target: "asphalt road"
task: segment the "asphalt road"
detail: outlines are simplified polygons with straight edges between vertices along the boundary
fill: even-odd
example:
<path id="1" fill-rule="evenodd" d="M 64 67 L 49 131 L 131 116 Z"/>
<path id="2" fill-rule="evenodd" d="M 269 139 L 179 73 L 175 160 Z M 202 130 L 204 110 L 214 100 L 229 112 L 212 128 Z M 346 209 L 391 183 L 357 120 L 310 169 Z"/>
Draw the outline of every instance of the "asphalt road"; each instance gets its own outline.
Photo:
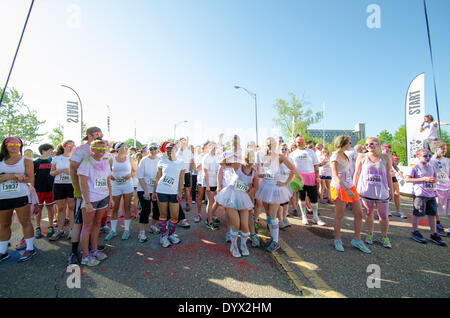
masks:
<path id="1" fill-rule="evenodd" d="M 221 298 L 282 298 L 308 296 L 313 297 L 450 297 L 450 276 L 449 249 L 430 243 L 422 245 L 410 239 L 410 220 L 402 220 L 395 217 L 391 218 L 390 238 L 394 248 L 388 250 L 378 243 L 370 247 L 373 254 L 367 255 L 350 246 L 353 224 L 351 211 L 347 211 L 343 227 L 344 254 L 333 249 L 333 205 L 320 204 L 321 217 L 327 224 L 324 228 L 314 225 L 302 226 L 300 218 L 290 217 L 291 227 L 281 231 L 282 247 L 274 256 L 261 249 L 249 248 L 251 256 L 235 259 L 229 254 L 229 245 L 225 243 L 225 226 L 217 231 L 206 230 L 203 219 L 198 225 L 193 222 L 196 212 L 186 213 L 191 225 L 190 229 L 177 228 L 176 232 L 182 241 L 179 245 L 164 249 L 159 244 L 159 236 L 148 234 L 149 241 L 143 244 L 137 241 L 138 223 L 135 219 L 131 224 L 132 236 L 126 241 L 121 240 L 123 222 L 119 222 L 119 236 L 108 242 L 105 252 L 109 257 L 96 267 L 82 267 L 81 288 L 67 288 L 66 261 L 71 248 L 67 238 L 51 243 L 45 238 L 34 241 L 39 253 L 26 263 L 17 263 L 20 253 L 13 249 L 22 235 L 19 223 L 14 223 L 10 249 L 11 258 L 0 264 L 0 297 L 60 297 L 64 298 L 79 297 L 111 297 L 118 298 L 135 297 L 202 298 L 206 297 Z M 371 263 L 380 267 L 380 288 L 367 288 L 368 275 L 367 268 Z M 410 198 L 402 198 L 402 211 L 410 217 L 411 213 Z M 429 231 L 425 226 L 421 231 L 425 238 Z M 378 240 L 380 236 L 377 222 L 375 228 Z M 448 219 L 443 219 L 443 224 L 448 225 Z M 223 226 L 224 217 L 219 214 Z M 260 223 L 264 225 L 263 214 Z M 443 238 L 449 244 L 449 238 Z M 102 241 L 106 234 L 101 234 Z"/>

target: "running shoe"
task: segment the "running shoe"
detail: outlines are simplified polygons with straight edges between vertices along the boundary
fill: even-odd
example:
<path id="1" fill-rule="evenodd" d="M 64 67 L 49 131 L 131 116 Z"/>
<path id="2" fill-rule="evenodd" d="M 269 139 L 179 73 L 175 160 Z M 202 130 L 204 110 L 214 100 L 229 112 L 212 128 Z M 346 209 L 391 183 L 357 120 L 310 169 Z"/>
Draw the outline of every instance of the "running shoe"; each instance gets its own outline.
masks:
<path id="1" fill-rule="evenodd" d="M 105 237 L 105 241 L 109 241 L 110 240 L 114 237 L 117 236 L 117 233 L 113 231 L 110 231 L 108 235 Z"/>
<path id="2" fill-rule="evenodd" d="M 384 247 L 387 248 L 392 248 L 392 246 L 390 242 L 389 238 L 385 237 L 383 239 L 382 237 L 382 242 Z"/>
<path id="3" fill-rule="evenodd" d="M 272 241 L 270 245 L 266 248 L 266 251 L 271 253 L 276 251 L 276 250 L 280 249 L 280 245 L 277 242 L 273 241 Z"/>
<path id="4" fill-rule="evenodd" d="M 225 239 L 226 243 L 231 243 L 231 233 L 228 231 L 226 234 Z"/>
<path id="5" fill-rule="evenodd" d="M 43 237 L 41 232 L 41 228 L 39 227 L 38 226 L 35 230 L 35 238 L 38 239 L 42 238 Z"/>
<path id="6" fill-rule="evenodd" d="M 398 211 L 394 213 L 394 216 L 399 217 L 403 219 L 407 219 L 407 216 L 402 213 L 403 212 Z M 390 216 L 392 216 L 391 214 Z"/>
<path id="7" fill-rule="evenodd" d="M 388 217 L 392 217 L 393 216 L 391 212 L 389 210 Z"/>
<path id="8" fill-rule="evenodd" d="M 309 223 L 307 217 L 305 216 L 306 217 L 302 217 L 302 224 L 305 225 L 309 225 Z"/>
<path id="9" fill-rule="evenodd" d="M 108 233 L 110 232 L 110 228 L 106 225 L 101 227 L 100 228 L 100 233 Z"/>
<path id="10" fill-rule="evenodd" d="M 50 237 L 49 241 L 56 241 L 60 239 L 64 234 L 64 232 L 62 229 L 61 231 L 57 231 L 52 237 Z"/>
<path id="11" fill-rule="evenodd" d="M 46 233 L 46 237 L 50 238 L 51 237 L 52 237 L 55 231 L 53 227 L 51 226 L 49 227 L 48 228 Z"/>
<path id="12" fill-rule="evenodd" d="M 16 246 L 16 250 L 22 250 L 26 248 L 26 242 L 24 238 L 22 237 L 20 241 L 18 242 Z"/>
<path id="13" fill-rule="evenodd" d="M 447 246 L 447 244 L 443 241 L 438 233 L 435 233 L 430 235 L 430 241 L 440 246 Z"/>
<path id="14" fill-rule="evenodd" d="M 264 248 L 266 249 L 272 244 L 273 240 L 273 238 L 270 238 L 270 240 L 268 240 L 265 244 Z"/>
<path id="15" fill-rule="evenodd" d="M 415 231 L 411 233 L 411 238 L 416 241 L 423 244 L 426 244 L 427 242 L 418 230 Z"/>
<path id="16" fill-rule="evenodd" d="M 98 251 L 102 251 L 106 249 L 106 247 L 107 246 L 98 244 L 97 249 Z"/>
<path id="17" fill-rule="evenodd" d="M 168 237 L 168 238 L 170 242 L 170 243 L 174 244 L 178 244 L 182 241 L 180 239 L 173 234 L 169 236 Z"/>
<path id="18" fill-rule="evenodd" d="M 284 222 L 284 224 L 288 227 L 292 226 L 291 225 L 289 221 L 287 220 L 289 219 L 285 219 Z"/>
<path id="19" fill-rule="evenodd" d="M 130 232 L 127 230 L 125 230 L 123 234 L 121 239 L 124 240 L 128 240 L 130 236 Z"/>
<path id="20" fill-rule="evenodd" d="M 91 253 L 91 256 L 95 257 L 95 259 L 99 260 L 97 261 L 101 261 L 107 258 L 107 255 L 104 253 L 98 250 L 96 251 Z"/>
<path id="21" fill-rule="evenodd" d="M 362 241 L 356 241 L 354 238 L 351 242 L 352 246 L 359 249 L 360 250 L 365 253 L 370 254 L 371 252 L 364 244 Z"/>
<path id="22" fill-rule="evenodd" d="M 370 245 L 373 245 L 373 234 L 369 234 L 366 236 L 365 243 L 366 243 Z"/>
<path id="23" fill-rule="evenodd" d="M 220 224 L 220 220 L 216 217 L 213 217 L 212 222 L 212 223 L 216 224 Z"/>
<path id="24" fill-rule="evenodd" d="M 72 253 L 71 253 L 68 259 L 68 265 L 75 264 L 79 265 L 80 263 L 80 258 L 78 254 Z"/>
<path id="25" fill-rule="evenodd" d="M 184 219 L 182 220 L 177 224 L 181 227 L 184 228 L 190 228 L 190 225 L 187 219 Z"/>
<path id="26" fill-rule="evenodd" d="M 213 223 L 211 223 L 211 224 L 206 221 L 206 227 L 211 230 L 217 230 L 219 229 L 218 225 L 217 225 Z"/>
<path id="27" fill-rule="evenodd" d="M 155 225 L 151 225 L 150 228 L 150 233 L 154 234 L 158 234 L 160 233 L 160 229 L 156 226 Z"/>
<path id="28" fill-rule="evenodd" d="M 447 231 L 446 233 L 442 224 L 437 224 L 437 233 L 442 236 L 447 236 Z"/>
<path id="29" fill-rule="evenodd" d="M 196 204 L 196 201 L 194 200 L 193 199 L 192 204 Z"/>
<path id="30" fill-rule="evenodd" d="M 298 213 L 297 209 L 293 209 L 292 214 L 293 216 L 298 217 Z"/>
<path id="31" fill-rule="evenodd" d="M 249 256 L 249 251 L 246 244 L 245 243 L 244 245 L 242 240 L 240 246 L 242 256 Z"/>
<path id="32" fill-rule="evenodd" d="M 4 261 L 10 258 L 10 255 L 7 253 L 3 254 L 0 254 L 0 264 L 3 260 Z"/>
<path id="33" fill-rule="evenodd" d="M 318 217 L 317 218 L 313 218 L 312 221 L 316 224 L 320 226 L 324 226 L 327 224 Z"/>
<path id="34" fill-rule="evenodd" d="M 26 250 L 19 259 L 18 262 L 24 262 L 28 260 L 37 253 L 35 248 L 32 250 Z"/>
<path id="35" fill-rule="evenodd" d="M 334 240 L 334 245 L 336 250 L 340 252 L 344 252 L 344 250 L 343 245 L 341 240 Z"/>
<path id="36" fill-rule="evenodd" d="M 141 232 L 138 236 L 138 239 L 140 243 L 143 243 L 147 241 L 148 239 L 145 234 L 141 234 Z"/>
<path id="37" fill-rule="evenodd" d="M 81 261 L 81 265 L 86 265 L 90 267 L 95 266 L 96 266 L 101 263 L 100 262 L 100 261 L 95 258 L 94 256 L 90 255 L 86 257 L 83 257 Z"/>
<path id="38" fill-rule="evenodd" d="M 201 217 L 202 216 L 198 215 L 194 218 L 194 222 L 197 223 L 199 223 L 201 221 Z"/>
<path id="39" fill-rule="evenodd" d="M 162 247 L 166 248 L 170 246 L 171 244 L 167 236 L 162 236 L 160 239 L 160 243 L 162 246 Z"/>
<path id="40" fill-rule="evenodd" d="M 241 256 L 241 254 L 237 246 L 237 244 L 231 244 L 230 249 L 230 251 L 233 257 L 238 258 L 242 257 Z"/>
<path id="41" fill-rule="evenodd" d="M 252 244 L 253 247 L 259 247 L 260 245 L 259 237 L 255 234 L 251 234 L 250 237 Z"/>
<path id="42" fill-rule="evenodd" d="M 281 220 L 279 223 L 279 228 L 282 229 L 286 228 L 287 226 L 284 221 L 285 220 Z"/>

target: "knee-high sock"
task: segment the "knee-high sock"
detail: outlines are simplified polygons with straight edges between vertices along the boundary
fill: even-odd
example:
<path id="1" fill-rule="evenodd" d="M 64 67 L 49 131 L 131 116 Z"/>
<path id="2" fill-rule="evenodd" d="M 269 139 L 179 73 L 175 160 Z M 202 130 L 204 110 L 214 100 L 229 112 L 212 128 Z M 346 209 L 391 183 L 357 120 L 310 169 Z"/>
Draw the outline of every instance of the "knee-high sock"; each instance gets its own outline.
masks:
<path id="1" fill-rule="evenodd" d="M 124 222 L 125 226 L 125 230 L 127 231 L 131 231 L 130 230 L 131 219 L 125 219 Z"/>
<path id="2" fill-rule="evenodd" d="M 118 221 L 117 219 L 115 220 L 111 220 L 111 229 L 113 232 L 117 232 L 117 227 Z"/>
<path id="3" fill-rule="evenodd" d="M 278 219 L 275 219 L 271 221 L 272 232 L 272 236 L 273 240 L 274 241 L 278 243 L 279 231 L 279 223 Z"/>
<path id="4" fill-rule="evenodd" d="M 176 224 L 179 222 L 175 222 L 169 221 L 168 226 L 168 233 L 169 231 L 168 235 L 170 236 L 174 234 L 176 228 Z"/>
<path id="5" fill-rule="evenodd" d="M 306 201 L 301 201 L 299 205 L 298 206 L 301 212 L 302 216 L 302 219 L 303 217 L 306 218 Z"/>
<path id="6" fill-rule="evenodd" d="M 271 236 L 272 236 L 272 231 L 271 220 L 270 216 L 267 216 L 267 222 Z"/>
<path id="7" fill-rule="evenodd" d="M 313 216 L 314 218 L 318 218 L 318 203 L 313 203 L 311 204 L 313 211 Z"/>
<path id="8" fill-rule="evenodd" d="M 158 226 L 159 224 L 161 236 L 163 236 L 167 235 L 167 220 L 165 219 L 159 219 Z"/>

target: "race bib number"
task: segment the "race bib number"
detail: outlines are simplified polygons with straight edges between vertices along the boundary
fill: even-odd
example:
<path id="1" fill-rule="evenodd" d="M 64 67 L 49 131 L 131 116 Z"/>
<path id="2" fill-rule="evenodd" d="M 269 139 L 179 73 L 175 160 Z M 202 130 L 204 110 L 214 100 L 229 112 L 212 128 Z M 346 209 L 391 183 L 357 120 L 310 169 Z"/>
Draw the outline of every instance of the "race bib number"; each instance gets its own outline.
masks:
<path id="1" fill-rule="evenodd" d="M 431 183 L 425 182 L 424 187 L 425 189 L 430 190 L 431 190 L 431 191 L 436 189 L 436 185 L 435 183 Z"/>
<path id="2" fill-rule="evenodd" d="M 1 193 L 12 193 L 19 192 L 19 184 L 17 181 L 13 180 L 9 180 L 1 184 L 2 185 L 1 189 L 2 189 Z"/>
<path id="3" fill-rule="evenodd" d="M 263 177 L 264 179 L 269 180 L 274 180 L 274 176 L 273 171 L 269 168 L 265 168 L 264 170 Z"/>
<path id="4" fill-rule="evenodd" d="M 59 181 L 65 183 L 70 183 L 70 176 L 67 174 L 63 173 L 59 175 Z"/>
<path id="5" fill-rule="evenodd" d="M 123 178 L 116 178 L 115 180 L 117 184 L 123 184 L 127 182 L 129 180 L 126 180 L 126 179 L 122 177 Z"/>
<path id="6" fill-rule="evenodd" d="M 94 185 L 95 189 L 100 190 L 106 190 L 107 188 L 107 179 L 103 179 L 98 178 L 94 180 L 96 181 L 95 182 Z"/>
<path id="7" fill-rule="evenodd" d="M 155 183 L 155 179 L 147 179 L 147 184 L 152 187 L 153 187 Z"/>
<path id="8" fill-rule="evenodd" d="M 169 187 L 174 187 L 175 181 L 175 179 L 171 177 L 167 176 L 164 176 L 163 181 L 162 179 L 162 184 L 163 184 Z"/>
<path id="9" fill-rule="evenodd" d="M 368 183 L 371 184 L 380 184 L 381 182 L 381 176 L 379 175 L 369 174 L 367 178 Z"/>
<path id="10" fill-rule="evenodd" d="M 246 192 L 249 190 L 249 185 L 245 183 L 238 180 L 235 183 L 235 189 L 239 191 Z"/>
<path id="11" fill-rule="evenodd" d="M 444 182 L 448 180 L 448 175 L 444 173 L 439 173 L 438 175 L 437 173 L 437 178 L 440 182 Z"/>

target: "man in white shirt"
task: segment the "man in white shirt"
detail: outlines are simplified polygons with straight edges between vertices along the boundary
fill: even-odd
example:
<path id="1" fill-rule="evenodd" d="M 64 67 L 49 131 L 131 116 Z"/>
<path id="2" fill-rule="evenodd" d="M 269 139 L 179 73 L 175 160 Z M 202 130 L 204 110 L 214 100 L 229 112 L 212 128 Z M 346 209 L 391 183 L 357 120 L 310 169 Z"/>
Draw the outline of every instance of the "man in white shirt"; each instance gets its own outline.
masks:
<path id="1" fill-rule="evenodd" d="M 299 205 L 302 216 L 302 224 L 305 225 L 309 224 L 306 213 L 306 194 L 309 197 L 313 211 L 313 222 L 321 226 L 326 224 L 318 217 L 318 186 L 320 182 L 319 171 L 319 161 L 314 151 L 305 147 L 305 139 L 301 136 L 296 137 L 297 149 L 290 154 L 289 157 L 294 163 L 303 180 L 304 185 L 302 191 L 300 191 L 300 200 Z"/>
<path id="2" fill-rule="evenodd" d="M 176 154 L 177 161 L 183 162 L 184 166 L 185 173 L 184 178 L 184 187 L 186 202 L 186 211 L 188 212 L 190 211 L 191 195 L 191 185 L 192 181 L 191 171 L 193 171 L 195 166 L 194 161 L 194 156 L 192 152 L 188 146 L 188 140 L 184 137 L 179 140 L 178 146 L 178 151 Z"/>

